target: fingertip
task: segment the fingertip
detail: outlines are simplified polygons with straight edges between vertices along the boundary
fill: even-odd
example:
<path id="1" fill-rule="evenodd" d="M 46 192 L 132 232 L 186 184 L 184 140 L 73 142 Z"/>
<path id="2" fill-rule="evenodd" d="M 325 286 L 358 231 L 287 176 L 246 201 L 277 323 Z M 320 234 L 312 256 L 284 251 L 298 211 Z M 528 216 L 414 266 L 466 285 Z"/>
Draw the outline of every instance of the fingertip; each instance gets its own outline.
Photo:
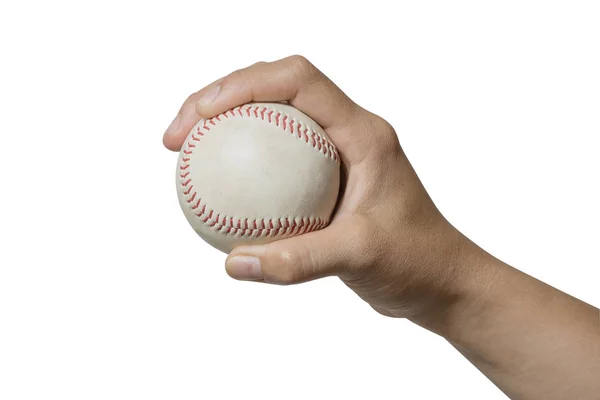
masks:
<path id="1" fill-rule="evenodd" d="M 182 145 L 185 138 L 182 133 L 182 125 L 183 119 L 182 112 L 181 110 L 173 120 L 163 135 L 163 145 L 168 149 L 174 151 L 179 151 Z"/>
<path id="2" fill-rule="evenodd" d="M 180 151 L 181 148 L 184 140 L 183 138 L 168 134 L 164 134 L 162 140 L 164 147 L 170 150 L 175 152 Z"/>
<path id="3" fill-rule="evenodd" d="M 226 261 L 225 268 L 228 275 L 237 280 L 250 280 L 255 281 L 264 279 L 262 271 L 261 262 L 258 257 L 243 255 L 238 255 L 228 258 Z"/>
<path id="4" fill-rule="evenodd" d="M 165 133 L 163 137 L 163 142 L 166 147 L 171 150 L 176 151 L 180 150 L 190 132 L 201 118 L 196 112 L 192 104 L 188 104 L 183 107 L 180 113 L 180 120 L 175 127 L 170 127 Z"/>

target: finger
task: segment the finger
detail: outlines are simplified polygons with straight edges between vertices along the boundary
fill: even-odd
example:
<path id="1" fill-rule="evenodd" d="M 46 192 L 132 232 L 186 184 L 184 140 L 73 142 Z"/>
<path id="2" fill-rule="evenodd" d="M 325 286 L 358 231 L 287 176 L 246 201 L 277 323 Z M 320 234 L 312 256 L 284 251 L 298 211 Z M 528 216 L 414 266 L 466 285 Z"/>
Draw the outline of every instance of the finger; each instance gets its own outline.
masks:
<path id="1" fill-rule="evenodd" d="M 319 70 L 303 57 L 299 56 L 292 56 L 281 60 L 269 63 L 260 62 L 244 69 L 236 71 L 225 77 L 218 83 L 200 91 L 196 109 L 201 116 L 209 118 L 219 114 L 239 105 L 254 101 L 263 101 L 268 102 L 287 101 L 293 106 L 307 114 L 325 129 L 347 126 L 354 117 L 362 109 L 355 103 Z"/>
<path id="2" fill-rule="evenodd" d="M 258 246 L 245 246 L 236 248 L 231 252 L 226 261 L 226 271 L 231 277 L 240 280 L 262 281 L 268 283 L 287 285 L 294 284 L 334 275 L 341 275 L 346 271 L 356 268 L 362 258 L 360 251 L 354 251 L 363 247 L 357 243 L 363 237 L 352 224 L 340 222 L 322 230 Z"/>
<path id="3" fill-rule="evenodd" d="M 186 138 L 190 131 L 201 118 L 196 111 L 196 103 L 202 97 L 202 92 L 200 91 L 189 96 L 181 107 L 175 118 L 165 132 L 163 136 L 163 143 L 166 148 L 173 151 L 179 151 Z M 209 88 L 218 85 L 221 80 L 219 80 L 206 87 Z"/>

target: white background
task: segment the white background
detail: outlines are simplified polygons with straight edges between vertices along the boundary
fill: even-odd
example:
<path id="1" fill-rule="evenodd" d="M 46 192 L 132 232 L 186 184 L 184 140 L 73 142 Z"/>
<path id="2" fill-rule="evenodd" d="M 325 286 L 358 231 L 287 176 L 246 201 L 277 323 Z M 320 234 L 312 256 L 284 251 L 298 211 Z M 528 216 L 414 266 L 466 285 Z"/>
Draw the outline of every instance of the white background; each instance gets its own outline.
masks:
<path id="1" fill-rule="evenodd" d="M 451 222 L 487 250 L 512 265 L 596 306 L 600 305 L 598 286 L 600 212 L 598 138 L 600 131 L 600 11 L 597 1 L 411 2 L 235 1 L 3 1 L 0 6 L 0 237 L 0 399 L 504 399 L 504 395 L 442 339 L 405 321 L 380 317 L 335 278 L 292 287 L 276 287 L 232 281 L 223 270 L 224 255 L 204 244 L 188 225 L 176 201 L 174 174 L 176 155 L 162 148 L 161 136 L 187 95 L 226 73 L 255 62 L 273 60 L 297 53 L 305 55 L 360 104 L 391 121 L 428 191 Z"/>

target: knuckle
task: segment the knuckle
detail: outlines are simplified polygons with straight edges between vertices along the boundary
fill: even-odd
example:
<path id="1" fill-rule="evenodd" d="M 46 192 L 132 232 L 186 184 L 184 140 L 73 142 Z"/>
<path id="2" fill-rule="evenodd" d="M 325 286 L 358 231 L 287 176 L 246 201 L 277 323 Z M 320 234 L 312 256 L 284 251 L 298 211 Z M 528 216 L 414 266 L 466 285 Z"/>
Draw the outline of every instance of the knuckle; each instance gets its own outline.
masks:
<path id="1" fill-rule="evenodd" d="M 374 144 L 380 153 L 391 153 L 395 154 L 401 151 L 399 140 L 395 130 L 389 122 L 382 118 L 372 113 L 372 118 L 370 118 L 370 130 L 376 133 L 377 140 Z"/>
<path id="2" fill-rule="evenodd" d="M 389 137 L 396 137 L 395 131 L 392 125 L 388 121 L 381 117 L 375 114 L 372 114 L 372 123 L 374 130 L 381 133 L 381 135 Z"/>
<path id="3" fill-rule="evenodd" d="M 265 279 L 271 282 L 286 285 L 292 284 L 298 282 L 300 278 L 297 271 L 300 269 L 298 267 L 301 260 L 299 256 L 296 252 L 274 249 L 267 257 L 270 261 L 270 268 L 265 273 Z"/>
<path id="4" fill-rule="evenodd" d="M 242 78 L 244 74 L 246 69 L 238 69 L 232 72 L 224 78 L 224 82 L 223 83 L 234 81 Z"/>
<path id="5" fill-rule="evenodd" d="M 253 78 L 256 73 L 256 68 L 268 64 L 263 61 L 259 61 L 247 67 L 237 69 L 233 71 L 224 77 L 221 82 L 221 86 L 235 85 Z"/>
<path id="6" fill-rule="evenodd" d="M 197 99 L 200 92 L 199 91 L 191 94 L 187 97 L 184 103 L 184 106 L 190 104 L 195 103 L 196 99 Z"/>
<path id="7" fill-rule="evenodd" d="M 247 68 L 241 68 L 234 71 L 223 77 L 220 83 L 220 87 L 233 87 L 237 86 L 241 82 L 243 82 L 248 79 Z"/>
<path id="8" fill-rule="evenodd" d="M 398 137 L 392 125 L 384 119 L 362 108 L 353 121 L 349 122 L 349 126 L 354 134 L 360 137 L 360 148 L 358 149 L 362 154 L 363 159 L 367 159 L 379 165 L 386 156 L 397 157 L 402 152 Z M 365 131 L 369 135 L 363 135 Z"/>
<path id="9" fill-rule="evenodd" d="M 290 61 L 291 61 L 294 72 L 299 76 L 306 79 L 314 78 L 317 74 L 317 70 L 315 66 L 305 57 L 301 55 L 295 55 L 290 57 Z"/>

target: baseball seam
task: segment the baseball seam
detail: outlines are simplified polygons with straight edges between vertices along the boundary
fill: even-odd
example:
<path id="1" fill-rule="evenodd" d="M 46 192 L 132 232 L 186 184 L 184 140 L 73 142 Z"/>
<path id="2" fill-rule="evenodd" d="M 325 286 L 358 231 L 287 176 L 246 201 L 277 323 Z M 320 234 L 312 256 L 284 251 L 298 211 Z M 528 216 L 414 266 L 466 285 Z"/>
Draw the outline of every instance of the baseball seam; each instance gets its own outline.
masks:
<path id="1" fill-rule="evenodd" d="M 204 135 L 211 130 L 211 126 L 215 126 L 224 119 L 235 118 L 252 118 L 262 120 L 281 128 L 283 132 L 291 133 L 297 140 L 302 140 L 339 165 L 340 158 L 336 148 L 331 142 L 313 129 L 283 113 L 265 106 L 258 106 L 250 104 L 236 107 L 210 119 L 205 119 L 202 124 L 197 126 L 196 131 L 189 134 L 181 154 L 178 170 L 180 181 L 180 188 L 191 211 L 203 224 L 222 234 L 244 237 L 256 237 L 288 235 L 293 236 L 321 229 L 329 224 L 329 220 L 321 217 L 301 217 L 292 218 L 286 217 L 271 219 L 266 218 L 252 219 L 244 217 L 234 217 L 220 214 L 202 203 L 202 199 L 195 190 L 189 169 L 191 159 L 194 149 Z"/>

